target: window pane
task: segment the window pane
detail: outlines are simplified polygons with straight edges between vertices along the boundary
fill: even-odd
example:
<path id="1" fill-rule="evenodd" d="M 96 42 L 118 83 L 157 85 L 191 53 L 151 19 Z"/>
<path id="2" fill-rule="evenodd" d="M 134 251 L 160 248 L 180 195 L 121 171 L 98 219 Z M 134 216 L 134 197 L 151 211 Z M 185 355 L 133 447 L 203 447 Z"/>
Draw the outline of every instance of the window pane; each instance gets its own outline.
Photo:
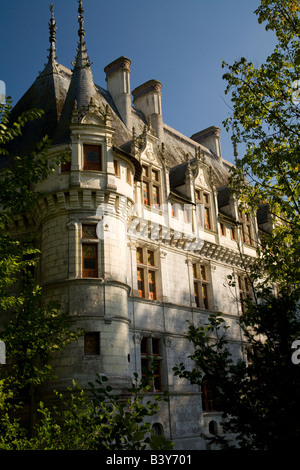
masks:
<path id="1" fill-rule="evenodd" d="M 156 298 L 155 281 L 155 272 L 151 271 L 149 271 L 148 274 L 149 293 L 150 298 L 153 300 L 157 299 Z"/>
<path id="2" fill-rule="evenodd" d="M 159 189 L 158 187 L 153 185 L 153 204 L 156 208 L 157 207 L 159 206 Z"/>
<path id="3" fill-rule="evenodd" d="M 202 293 L 203 301 L 205 309 L 208 309 L 208 299 L 207 290 L 207 286 L 206 284 L 202 284 Z"/>
<path id="4" fill-rule="evenodd" d="M 195 302 L 197 307 L 200 307 L 199 290 L 199 286 L 198 282 L 194 282 L 194 290 Z"/>
<path id="5" fill-rule="evenodd" d="M 143 355 L 147 355 L 148 353 L 148 343 L 147 338 L 143 337 L 145 338 L 142 338 L 141 343 L 141 354 Z"/>
<path id="6" fill-rule="evenodd" d="M 83 256 L 86 257 L 95 257 L 97 252 L 97 246 L 93 244 L 84 244 L 83 247 Z"/>
<path id="7" fill-rule="evenodd" d="M 87 239 L 95 239 L 97 238 L 96 231 L 96 225 L 82 225 L 82 238 Z"/>
<path id="8" fill-rule="evenodd" d="M 197 271 L 197 265 L 195 264 L 193 264 L 193 276 L 196 280 L 198 278 Z"/>
<path id="9" fill-rule="evenodd" d="M 144 274 L 143 269 L 139 268 L 138 267 L 137 272 L 138 290 L 140 298 L 141 297 L 145 297 L 144 286 Z"/>
<path id="10" fill-rule="evenodd" d="M 210 213 L 209 208 L 205 207 L 204 210 L 205 223 L 205 227 L 206 229 L 210 229 L 211 228 L 210 219 Z"/>
<path id="11" fill-rule="evenodd" d="M 143 182 L 142 184 L 143 200 L 143 204 L 148 205 L 150 205 L 149 194 L 149 184 L 147 182 Z"/>
<path id="12" fill-rule="evenodd" d="M 142 264 L 143 264 L 143 249 L 139 247 L 138 247 L 136 252 L 137 256 L 137 263 Z"/>
<path id="13" fill-rule="evenodd" d="M 201 265 L 201 279 L 203 280 L 207 280 L 206 275 L 206 269 L 204 265 Z"/>
<path id="14" fill-rule="evenodd" d="M 99 161 L 99 152 L 95 150 L 89 150 L 87 149 L 85 154 L 86 158 L 86 162 L 92 162 L 94 163 Z"/>
<path id="15" fill-rule="evenodd" d="M 87 355 L 99 355 L 100 353 L 100 337 L 99 332 L 92 332 L 90 333 L 86 333 L 84 336 L 84 354 Z"/>
<path id="16" fill-rule="evenodd" d="M 148 177 L 148 167 L 143 166 L 142 169 L 142 176 Z"/>
<path id="17" fill-rule="evenodd" d="M 101 171 L 101 146 L 85 145 L 84 148 L 84 169 L 86 170 L 90 170 Z"/>
<path id="18" fill-rule="evenodd" d="M 158 170 L 152 170 L 152 179 L 155 181 L 159 182 L 159 174 Z"/>
<path id="19" fill-rule="evenodd" d="M 148 265 L 155 266 L 154 259 L 154 252 L 152 251 L 148 251 Z"/>
<path id="20" fill-rule="evenodd" d="M 152 351 L 153 355 L 159 355 L 160 353 L 160 347 L 159 349 L 160 342 L 158 338 L 153 338 L 152 341 Z"/>
<path id="21" fill-rule="evenodd" d="M 196 201 L 199 201 L 197 202 L 201 201 L 201 191 L 199 190 L 195 190 L 195 193 Z"/>
<path id="22" fill-rule="evenodd" d="M 98 256 L 97 254 L 98 252 L 98 248 L 97 244 L 83 244 L 82 247 L 82 258 L 83 274 L 82 272 L 83 277 L 98 277 L 98 264 L 97 260 Z"/>
<path id="23" fill-rule="evenodd" d="M 205 204 L 209 204 L 209 195 L 205 193 L 204 192 L 203 199 L 204 197 L 204 202 Z"/>
<path id="24" fill-rule="evenodd" d="M 119 176 L 119 164 L 118 160 L 114 160 L 114 171 L 116 176 Z"/>

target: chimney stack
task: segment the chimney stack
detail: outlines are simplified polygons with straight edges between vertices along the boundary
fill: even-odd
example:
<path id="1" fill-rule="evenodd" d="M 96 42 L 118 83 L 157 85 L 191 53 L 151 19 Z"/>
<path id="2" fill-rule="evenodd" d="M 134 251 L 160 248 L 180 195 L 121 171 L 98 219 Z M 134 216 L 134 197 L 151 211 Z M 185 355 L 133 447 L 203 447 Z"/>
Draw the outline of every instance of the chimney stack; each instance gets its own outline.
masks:
<path id="1" fill-rule="evenodd" d="M 163 129 L 162 111 L 161 100 L 161 92 L 162 84 L 158 81 L 153 79 L 149 81 L 138 87 L 132 92 L 133 98 L 133 103 L 136 109 L 140 110 L 144 115 L 147 120 L 151 119 L 151 124 L 156 133 L 157 137 L 162 141 L 164 140 Z"/>
<path id="2" fill-rule="evenodd" d="M 201 144 L 210 150 L 220 161 L 222 160 L 220 140 L 220 128 L 219 128 L 215 126 L 212 126 L 195 134 L 191 136 L 191 139 Z"/>
<path id="3" fill-rule="evenodd" d="M 111 63 L 105 67 L 104 71 L 106 74 L 107 88 L 111 95 L 121 117 L 126 126 L 131 130 L 132 128 L 131 103 L 130 76 L 130 67 L 131 63 L 130 59 L 122 56 Z"/>

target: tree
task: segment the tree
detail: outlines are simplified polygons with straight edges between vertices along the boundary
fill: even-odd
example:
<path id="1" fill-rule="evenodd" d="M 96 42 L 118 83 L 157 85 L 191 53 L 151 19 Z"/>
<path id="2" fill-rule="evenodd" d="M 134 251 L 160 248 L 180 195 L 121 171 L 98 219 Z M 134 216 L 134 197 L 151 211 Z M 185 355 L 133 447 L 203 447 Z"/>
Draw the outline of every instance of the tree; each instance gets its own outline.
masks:
<path id="1" fill-rule="evenodd" d="M 121 397 L 112 393 L 111 385 L 106 385 L 108 379 L 104 376 L 97 376 L 95 383 L 90 383 L 87 391 L 75 384 L 64 393 L 55 392 L 57 399 L 56 404 L 50 407 L 41 402 L 37 410 L 38 418 L 34 427 L 34 434 L 30 436 L 17 420 L 13 420 L 8 414 L 4 414 L 0 421 L 2 429 L 0 436 L 0 449 L 5 450 L 113 450 L 143 450 L 147 449 L 158 450 L 171 450 L 174 444 L 162 435 L 156 435 L 151 428 L 151 423 L 147 420 L 156 414 L 159 408 L 159 401 L 168 399 L 166 394 L 156 396 L 151 399 L 146 397 L 146 393 L 149 389 L 143 381 L 139 382 L 137 374 L 135 380 L 126 395 Z M 1 398 L 1 386 L 0 389 L 0 409 L 8 407 Z"/>
<path id="2" fill-rule="evenodd" d="M 32 270 L 38 261 L 39 251 L 36 247 L 37 234 L 18 233 L 15 223 L 17 218 L 32 211 L 39 195 L 35 190 L 35 184 L 49 175 L 57 165 L 66 159 L 65 155 L 61 155 L 55 160 L 49 161 L 47 152 L 51 143 L 46 136 L 37 146 L 37 151 L 27 156 L 12 156 L 9 150 L 10 146 L 32 120 L 41 118 L 42 111 L 32 110 L 22 114 L 15 122 L 11 122 L 11 108 L 10 100 L 5 104 L 0 104 L 0 155 L 3 162 L 0 178 L 0 292 L 1 338 L 6 343 L 6 366 L 0 368 L 1 389 L 11 404 L 13 399 L 19 408 L 21 398 L 26 400 L 32 396 L 34 387 L 52 379 L 49 358 L 53 352 L 64 347 L 82 333 L 69 330 L 67 313 L 60 312 L 60 305 L 52 303 L 45 304 L 42 290 L 36 283 L 32 274 Z M 9 404 L 4 395 L 2 407 Z M 13 411 L 10 405 L 9 411 Z"/>
<path id="3" fill-rule="evenodd" d="M 186 338 L 194 345 L 194 352 L 190 357 L 196 365 L 192 370 L 186 370 L 184 364 L 177 365 L 174 369 L 176 375 L 202 386 L 204 379 L 216 393 L 217 410 L 222 412 L 222 422 L 224 434 L 215 436 L 209 440 L 225 448 L 236 447 L 253 450 L 292 450 L 298 447 L 300 435 L 300 424 L 298 419 L 300 411 L 299 397 L 300 389 L 300 369 L 292 360 L 292 345 L 300 336 L 299 306 L 295 298 L 286 296 L 275 298 L 271 296 L 256 304 L 249 302 L 245 313 L 241 316 L 240 323 L 245 338 L 244 357 L 237 361 L 233 357 L 228 327 L 224 319 L 217 314 L 211 316 L 207 325 L 198 327 L 190 324 Z"/>
<path id="4" fill-rule="evenodd" d="M 300 85 L 300 40 L 300 5 L 298 0 L 262 0 L 256 11 L 259 23 L 266 22 L 266 29 L 274 32 L 278 41 L 275 49 L 263 65 L 257 66 L 242 57 L 231 65 L 223 63 L 227 70 L 223 77 L 227 82 L 226 93 L 231 94 L 233 113 L 224 123 L 227 130 L 232 132 L 232 140 L 236 150 L 241 145 L 246 147 L 245 154 L 238 158 L 230 176 L 229 185 L 239 204 L 240 212 L 250 212 L 254 217 L 263 207 L 270 214 L 272 229 L 260 234 L 257 250 L 257 258 L 246 273 L 253 288 L 254 297 L 244 302 L 243 314 L 237 319 L 243 334 L 243 348 L 240 359 L 234 357 L 231 330 L 224 319 L 217 314 L 211 316 L 206 327 L 190 325 L 185 338 L 194 345 L 194 353 L 190 356 L 195 365 L 192 370 L 187 371 L 183 363 L 174 368 L 175 374 L 201 386 L 207 381 L 216 393 L 218 410 L 222 411 L 225 435 L 215 437 L 213 441 L 225 447 L 235 445 L 248 449 L 297 449 L 300 435 L 299 414 L 300 370 L 292 360 L 293 345 L 297 345 L 300 337 L 299 299 L 300 293 L 300 238 L 299 200 L 300 190 L 299 100 L 295 91 Z M 235 279 L 229 276 L 229 284 L 234 285 Z M 232 433 L 236 439 L 230 442 Z"/>
<path id="5" fill-rule="evenodd" d="M 254 276 L 258 279 L 260 272 L 272 283 L 276 282 L 280 288 L 299 291 L 300 285 L 299 252 L 300 248 L 299 239 L 300 233 L 299 200 L 300 190 L 299 171 L 300 167 L 299 124 L 300 110 L 299 106 L 300 72 L 300 23 L 299 16 L 300 6 L 298 0 L 262 0 L 256 12 L 259 23 L 266 22 L 266 29 L 275 33 L 278 42 L 273 52 L 262 65 L 255 67 L 253 63 L 243 58 L 230 65 L 223 63 L 227 70 L 223 77 L 227 82 L 226 93 L 230 94 L 234 112 L 224 123 L 227 130 L 232 132 L 233 145 L 237 148 L 241 144 L 246 146 L 245 155 L 236 159 L 236 167 L 232 172 L 230 180 L 230 188 L 239 201 L 241 210 L 251 211 L 253 215 L 263 206 L 269 209 L 273 226 L 272 233 L 265 233 L 258 248 L 259 263 L 255 265 Z"/>

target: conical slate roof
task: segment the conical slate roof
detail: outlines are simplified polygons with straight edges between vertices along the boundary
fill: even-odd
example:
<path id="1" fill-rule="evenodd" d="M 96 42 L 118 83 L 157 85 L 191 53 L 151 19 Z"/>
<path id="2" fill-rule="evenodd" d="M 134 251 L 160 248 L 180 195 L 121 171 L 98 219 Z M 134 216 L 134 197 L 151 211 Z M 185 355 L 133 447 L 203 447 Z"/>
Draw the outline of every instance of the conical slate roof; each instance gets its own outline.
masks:
<path id="1" fill-rule="evenodd" d="M 57 130 L 54 140 L 54 144 L 58 144 L 68 142 L 70 138 L 69 124 L 70 124 L 75 104 L 79 110 L 88 106 L 92 99 L 96 106 L 100 106 L 100 101 L 98 92 L 94 83 L 93 76 L 87 52 L 86 44 L 84 39 L 85 33 L 83 26 L 83 15 L 84 11 L 82 6 L 82 2 L 80 0 L 78 9 L 79 17 L 78 15 L 79 27 L 78 34 L 79 38 L 76 57 L 73 71 L 68 91 L 62 111 Z"/>

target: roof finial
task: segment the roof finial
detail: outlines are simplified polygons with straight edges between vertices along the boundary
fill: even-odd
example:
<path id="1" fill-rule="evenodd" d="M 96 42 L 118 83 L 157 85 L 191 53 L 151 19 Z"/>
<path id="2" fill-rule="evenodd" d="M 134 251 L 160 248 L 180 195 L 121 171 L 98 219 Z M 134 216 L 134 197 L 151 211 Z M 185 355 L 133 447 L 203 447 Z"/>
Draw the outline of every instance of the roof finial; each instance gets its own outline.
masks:
<path id="1" fill-rule="evenodd" d="M 50 4 L 51 18 L 49 25 L 50 38 L 49 39 L 50 45 L 49 62 L 54 62 L 56 59 L 56 49 L 55 45 L 56 41 L 56 22 L 54 16 L 54 9 L 53 4 Z"/>
<path id="2" fill-rule="evenodd" d="M 77 55 L 76 60 L 74 66 L 75 68 L 82 67 L 86 67 L 90 66 L 89 57 L 88 59 L 86 46 L 84 38 L 85 34 L 84 26 L 83 25 L 84 21 L 84 17 L 83 15 L 84 11 L 82 3 L 82 0 L 79 0 L 78 11 L 78 19 L 79 27 L 78 31 L 79 41 L 77 51 Z"/>
<path id="3" fill-rule="evenodd" d="M 83 17 L 84 11 L 82 3 L 82 0 L 79 0 L 78 13 L 79 14 L 78 18 L 79 26 L 78 35 L 80 39 L 81 44 L 83 44 L 84 40 L 85 33 L 83 25 L 84 21 L 84 15 Z"/>

